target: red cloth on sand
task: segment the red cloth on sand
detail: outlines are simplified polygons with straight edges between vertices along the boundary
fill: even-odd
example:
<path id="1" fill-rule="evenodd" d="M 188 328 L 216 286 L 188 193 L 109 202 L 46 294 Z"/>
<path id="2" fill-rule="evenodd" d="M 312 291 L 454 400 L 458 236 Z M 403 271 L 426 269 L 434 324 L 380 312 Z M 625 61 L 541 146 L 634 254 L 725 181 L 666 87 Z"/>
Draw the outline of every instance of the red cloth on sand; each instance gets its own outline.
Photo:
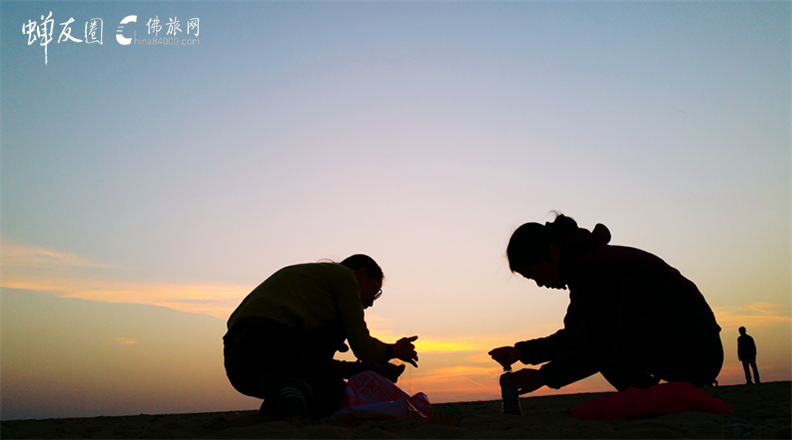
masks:
<path id="1" fill-rule="evenodd" d="M 646 389 L 631 387 L 624 391 L 605 395 L 594 399 L 581 405 L 572 411 L 572 416 L 585 420 L 604 419 L 608 420 L 621 419 L 633 420 L 652 416 L 692 411 L 697 412 L 706 412 L 718 414 L 734 414 L 733 410 L 726 404 L 693 385 L 685 382 L 673 382 L 654 385 Z"/>

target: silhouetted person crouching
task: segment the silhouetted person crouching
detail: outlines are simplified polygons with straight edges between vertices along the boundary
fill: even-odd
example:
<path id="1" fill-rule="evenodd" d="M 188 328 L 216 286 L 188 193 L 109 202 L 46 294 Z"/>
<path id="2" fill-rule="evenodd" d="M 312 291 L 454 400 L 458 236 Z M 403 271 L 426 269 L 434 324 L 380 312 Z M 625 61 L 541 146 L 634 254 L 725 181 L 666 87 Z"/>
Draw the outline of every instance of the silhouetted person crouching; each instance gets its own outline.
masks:
<path id="1" fill-rule="evenodd" d="M 647 388 L 661 380 L 687 382 L 699 386 L 712 385 L 722 368 L 723 350 L 719 334 L 720 329 L 710 308 L 696 286 L 657 256 L 635 248 L 609 245 L 610 231 L 600 223 L 591 232 L 578 226 L 573 219 L 559 214 L 553 223 L 524 223 L 513 234 L 506 250 L 511 270 L 543 287 L 569 290 L 570 303 L 564 321 L 564 328 L 549 336 L 494 349 L 489 354 L 502 365 L 510 365 L 519 360 L 524 364 L 543 365 L 540 369 L 523 369 L 511 375 L 510 385 L 521 394 L 535 390 L 544 385 L 557 389 L 600 372 L 619 392 L 629 387 Z"/>
<path id="2" fill-rule="evenodd" d="M 273 274 L 247 296 L 228 319 L 228 331 L 223 338 L 226 374 L 234 388 L 245 395 L 264 399 L 260 412 L 282 419 L 295 416 L 317 419 L 331 414 L 338 408 L 346 389 L 345 379 L 365 370 L 372 370 L 394 381 L 405 367 L 387 363 L 390 359 L 397 358 L 416 366 L 417 356 L 413 342 L 418 337 L 402 338 L 394 344 L 386 344 L 371 336 L 364 319 L 364 309 L 370 307 L 382 292 L 383 273 L 375 261 L 366 255 L 354 255 L 339 263 L 310 263 L 286 267 Z M 333 359 L 336 351 L 346 351 L 345 339 L 360 362 L 346 362 Z"/>

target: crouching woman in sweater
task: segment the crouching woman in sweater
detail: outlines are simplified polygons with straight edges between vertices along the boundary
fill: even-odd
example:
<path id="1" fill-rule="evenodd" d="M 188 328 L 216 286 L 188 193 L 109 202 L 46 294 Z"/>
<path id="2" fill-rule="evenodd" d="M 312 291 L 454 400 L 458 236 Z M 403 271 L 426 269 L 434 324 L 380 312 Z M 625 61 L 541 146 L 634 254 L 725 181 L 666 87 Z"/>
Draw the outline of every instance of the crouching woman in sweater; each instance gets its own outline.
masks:
<path id="1" fill-rule="evenodd" d="M 695 285 L 657 256 L 635 248 L 609 245 L 610 231 L 599 223 L 591 232 L 578 226 L 572 218 L 560 215 L 551 224 L 525 223 L 513 233 L 506 251 L 511 271 L 535 281 L 540 288 L 569 289 L 570 302 L 564 321 L 564 328 L 547 337 L 517 343 L 512 347 L 500 347 L 489 352 L 492 358 L 507 367 L 518 361 L 531 365 L 545 364 L 538 369 L 523 369 L 511 375 L 509 384 L 521 394 L 533 391 L 545 385 L 557 389 L 600 372 L 619 392 L 631 387 L 646 388 L 662 380 L 687 382 L 699 386 L 712 384 L 721 370 L 723 358 L 720 330 L 712 311 Z"/>
<path id="2" fill-rule="evenodd" d="M 386 344 L 371 336 L 364 319 L 364 309 L 372 306 L 382 292 L 383 272 L 375 261 L 366 255 L 354 255 L 339 263 L 310 263 L 286 267 L 273 274 L 247 296 L 228 319 L 228 331 L 224 337 L 224 360 L 227 375 L 233 387 L 243 394 L 264 399 L 260 412 L 282 419 L 294 416 L 316 419 L 328 416 L 337 409 L 345 393 L 346 385 L 344 379 L 362 371 L 372 370 L 394 381 L 405 368 L 387 362 L 395 358 L 416 366 L 417 356 L 413 342 L 417 337 L 402 338 L 394 344 Z M 359 362 L 346 362 L 333 359 L 336 351 L 347 351 L 347 340 Z"/>

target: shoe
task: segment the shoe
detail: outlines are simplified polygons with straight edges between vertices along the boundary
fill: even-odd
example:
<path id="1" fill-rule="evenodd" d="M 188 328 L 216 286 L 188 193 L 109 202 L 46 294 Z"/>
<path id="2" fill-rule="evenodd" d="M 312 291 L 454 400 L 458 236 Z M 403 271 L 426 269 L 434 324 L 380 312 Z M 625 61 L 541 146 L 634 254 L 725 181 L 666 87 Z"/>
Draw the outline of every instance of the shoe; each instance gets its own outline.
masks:
<path id="1" fill-rule="evenodd" d="M 266 397 L 259 410 L 259 415 L 270 415 L 280 420 L 284 420 L 291 417 L 305 418 L 309 418 L 308 402 L 312 394 L 311 387 L 306 383 L 292 377 L 285 375 L 265 374 L 260 381 Z"/>

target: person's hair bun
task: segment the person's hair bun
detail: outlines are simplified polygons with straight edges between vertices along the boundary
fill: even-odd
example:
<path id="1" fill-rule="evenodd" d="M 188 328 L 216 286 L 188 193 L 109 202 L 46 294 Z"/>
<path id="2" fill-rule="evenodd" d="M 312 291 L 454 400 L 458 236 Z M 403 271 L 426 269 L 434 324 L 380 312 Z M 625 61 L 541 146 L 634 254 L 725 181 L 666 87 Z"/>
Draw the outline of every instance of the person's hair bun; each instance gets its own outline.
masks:
<path id="1" fill-rule="evenodd" d="M 560 213 L 556 213 L 556 217 L 554 221 L 545 223 L 549 237 L 549 242 L 563 248 L 566 243 L 574 231 L 578 229 L 578 226 L 575 220 Z"/>

